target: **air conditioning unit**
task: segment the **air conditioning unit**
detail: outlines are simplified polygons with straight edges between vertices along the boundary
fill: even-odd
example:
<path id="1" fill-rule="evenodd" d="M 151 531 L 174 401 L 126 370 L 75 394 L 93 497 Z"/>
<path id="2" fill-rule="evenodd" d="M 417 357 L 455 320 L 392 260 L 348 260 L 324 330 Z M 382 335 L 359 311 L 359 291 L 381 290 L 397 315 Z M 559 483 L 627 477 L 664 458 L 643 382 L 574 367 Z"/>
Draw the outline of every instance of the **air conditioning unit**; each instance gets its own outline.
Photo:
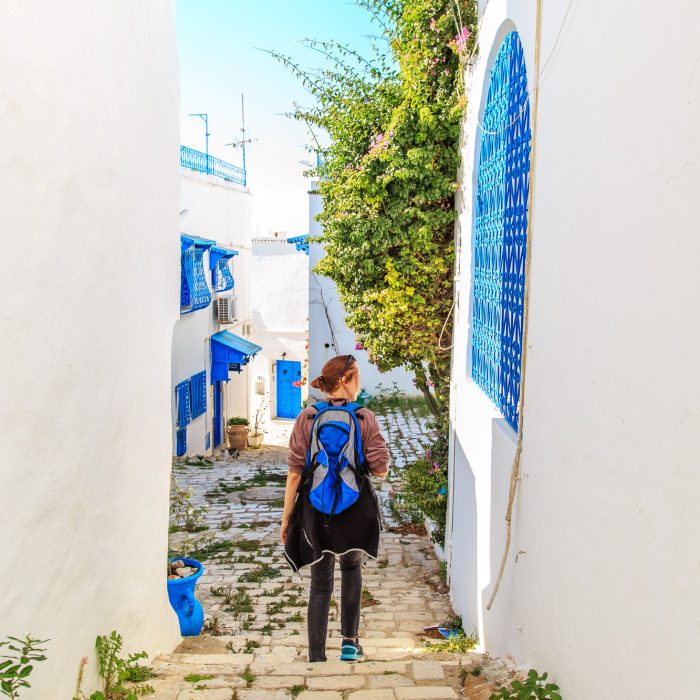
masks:
<path id="1" fill-rule="evenodd" d="M 230 324 L 234 323 L 238 320 L 237 315 L 237 310 L 236 297 L 233 295 L 219 297 L 217 300 L 217 306 L 218 322 L 221 324 Z"/>

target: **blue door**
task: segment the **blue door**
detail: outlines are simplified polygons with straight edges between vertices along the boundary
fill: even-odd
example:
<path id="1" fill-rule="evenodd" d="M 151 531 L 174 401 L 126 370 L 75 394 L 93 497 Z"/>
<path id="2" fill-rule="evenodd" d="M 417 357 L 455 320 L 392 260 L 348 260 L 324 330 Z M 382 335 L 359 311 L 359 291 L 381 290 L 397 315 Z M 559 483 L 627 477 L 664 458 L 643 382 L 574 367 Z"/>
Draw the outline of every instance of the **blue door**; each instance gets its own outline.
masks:
<path id="1" fill-rule="evenodd" d="M 278 360 L 276 364 L 277 370 L 277 416 L 280 418 L 288 418 L 295 419 L 301 410 L 301 387 L 292 383 L 301 381 L 301 363 L 297 361 Z"/>
<path id="2" fill-rule="evenodd" d="M 222 436 L 223 432 L 222 427 L 222 382 L 217 380 L 214 384 L 214 395 L 213 426 L 213 434 L 214 448 L 218 447 L 222 442 Z"/>

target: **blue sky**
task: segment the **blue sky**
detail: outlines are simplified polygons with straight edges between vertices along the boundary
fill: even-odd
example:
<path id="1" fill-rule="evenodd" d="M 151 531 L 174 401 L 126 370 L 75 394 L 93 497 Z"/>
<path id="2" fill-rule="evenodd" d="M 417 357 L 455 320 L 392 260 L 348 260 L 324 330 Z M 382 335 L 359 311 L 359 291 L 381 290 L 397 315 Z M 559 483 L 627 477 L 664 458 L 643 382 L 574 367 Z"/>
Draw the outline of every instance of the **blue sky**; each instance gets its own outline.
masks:
<path id="1" fill-rule="evenodd" d="M 247 135 L 258 139 L 248 148 L 248 182 L 255 196 L 255 211 L 260 233 L 278 229 L 295 236 L 308 230 L 308 182 L 303 176 L 304 162 L 308 157 L 304 147 L 308 141 L 305 127 L 281 115 L 292 108 L 293 101 L 309 104 L 311 98 L 286 68 L 256 48 L 273 49 L 292 56 L 306 66 L 318 65 L 321 56 L 301 46 L 298 41 L 305 38 L 340 41 L 365 51 L 369 44 L 368 36 L 379 32 L 368 13 L 347 0 L 177 0 L 177 27 L 181 82 L 181 143 L 204 151 L 204 122 L 188 114 L 201 112 L 209 114 L 210 154 L 240 165 L 241 152 L 224 145 L 240 136 L 241 119 L 240 110 L 241 93 L 245 94 Z"/>

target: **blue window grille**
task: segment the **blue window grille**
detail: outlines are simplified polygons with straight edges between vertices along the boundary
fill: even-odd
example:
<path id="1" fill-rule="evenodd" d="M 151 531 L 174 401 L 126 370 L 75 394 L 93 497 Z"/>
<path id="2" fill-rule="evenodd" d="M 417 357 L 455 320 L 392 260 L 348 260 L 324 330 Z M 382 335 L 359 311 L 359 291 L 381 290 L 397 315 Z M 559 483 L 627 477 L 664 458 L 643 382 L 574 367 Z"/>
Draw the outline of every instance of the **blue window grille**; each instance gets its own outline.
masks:
<path id="1" fill-rule="evenodd" d="M 531 139 L 530 112 L 526 68 L 521 42 L 516 32 L 510 32 L 503 41 L 491 72 L 481 137 L 475 206 L 475 229 L 473 287 L 473 308 L 472 377 L 499 409 L 510 426 L 518 430 L 524 294 Z"/>
<path id="2" fill-rule="evenodd" d="M 180 382 L 176 387 L 177 411 L 177 421 L 179 429 L 184 429 L 190 422 L 192 418 L 192 412 L 190 388 L 190 379 Z"/>
<path id="3" fill-rule="evenodd" d="M 194 246 L 182 252 L 181 267 L 181 313 L 189 313 L 209 306 L 212 296 L 207 284 L 203 263 L 204 248 Z"/>
<path id="4" fill-rule="evenodd" d="M 181 166 L 185 168 L 219 177 L 225 180 L 230 181 L 245 186 L 247 181 L 246 172 L 245 168 L 239 167 L 207 154 L 191 148 L 181 145 Z"/>
<path id="5" fill-rule="evenodd" d="M 176 431 L 176 456 L 183 456 L 186 452 L 186 429 L 183 428 Z"/>
<path id="6" fill-rule="evenodd" d="M 193 420 L 206 412 L 206 372 L 204 371 L 191 377 L 190 382 L 191 419 Z"/>
<path id="7" fill-rule="evenodd" d="M 302 235 L 300 236 L 292 237 L 287 239 L 287 242 L 295 245 L 297 251 L 302 252 L 309 256 L 309 246 L 308 235 Z"/>
<path id="8" fill-rule="evenodd" d="M 234 280 L 229 263 L 230 259 L 239 254 L 237 251 L 215 246 L 210 249 L 209 260 L 209 264 L 212 275 L 212 286 L 215 291 L 220 292 L 231 290 L 234 286 Z"/>

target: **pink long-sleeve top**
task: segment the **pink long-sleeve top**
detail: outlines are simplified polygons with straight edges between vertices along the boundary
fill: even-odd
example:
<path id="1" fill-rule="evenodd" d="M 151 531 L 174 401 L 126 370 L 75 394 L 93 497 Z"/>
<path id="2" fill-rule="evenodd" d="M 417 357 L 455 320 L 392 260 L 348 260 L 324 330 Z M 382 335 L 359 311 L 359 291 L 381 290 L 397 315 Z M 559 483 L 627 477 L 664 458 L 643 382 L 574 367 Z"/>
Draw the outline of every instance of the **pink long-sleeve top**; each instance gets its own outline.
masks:
<path id="1" fill-rule="evenodd" d="M 366 460 L 368 467 L 375 476 L 383 477 L 387 472 L 390 459 L 390 453 L 381 432 L 379 424 L 374 413 L 368 409 L 362 408 L 357 411 L 358 421 Z M 311 407 L 305 409 L 298 415 L 290 437 L 287 461 L 289 473 L 301 474 L 305 468 L 306 456 L 309 445 L 312 420 L 316 413 L 315 408 Z"/>

